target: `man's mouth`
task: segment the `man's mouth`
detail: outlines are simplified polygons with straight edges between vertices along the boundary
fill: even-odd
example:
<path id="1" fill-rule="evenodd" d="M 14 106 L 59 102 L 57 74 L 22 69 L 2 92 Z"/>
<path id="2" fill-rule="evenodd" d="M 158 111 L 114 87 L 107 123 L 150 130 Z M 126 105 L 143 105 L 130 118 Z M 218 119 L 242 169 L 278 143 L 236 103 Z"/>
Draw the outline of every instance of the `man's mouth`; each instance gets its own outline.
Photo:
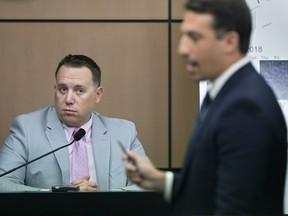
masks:
<path id="1" fill-rule="evenodd" d="M 64 113 L 67 114 L 74 114 L 77 112 L 75 110 L 69 109 L 63 109 Z"/>
<path id="2" fill-rule="evenodd" d="M 189 61 L 191 62 L 188 62 L 186 66 L 186 70 L 189 72 L 193 72 L 198 68 L 198 64 L 194 61 Z"/>

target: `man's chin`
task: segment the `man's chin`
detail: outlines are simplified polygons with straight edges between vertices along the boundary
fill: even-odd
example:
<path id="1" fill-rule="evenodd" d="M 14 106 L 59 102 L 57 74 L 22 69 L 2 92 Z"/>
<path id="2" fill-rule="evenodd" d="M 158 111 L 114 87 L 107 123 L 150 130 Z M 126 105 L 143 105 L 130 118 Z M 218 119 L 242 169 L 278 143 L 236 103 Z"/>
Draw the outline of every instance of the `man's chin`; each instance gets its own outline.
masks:
<path id="1" fill-rule="evenodd" d="M 188 74 L 192 81 L 197 82 L 199 82 L 203 80 L 203 77 L 199 76 L 199 74 L 193 73 L 189 73 L 188 71 Z"/>
<path id="2" fill-rule="evenodd" d="M 79 127 L 79 120 L 74 117 L 70 116 L 66 116 L 61 119 L 64 124 L 70 127 Z"/>

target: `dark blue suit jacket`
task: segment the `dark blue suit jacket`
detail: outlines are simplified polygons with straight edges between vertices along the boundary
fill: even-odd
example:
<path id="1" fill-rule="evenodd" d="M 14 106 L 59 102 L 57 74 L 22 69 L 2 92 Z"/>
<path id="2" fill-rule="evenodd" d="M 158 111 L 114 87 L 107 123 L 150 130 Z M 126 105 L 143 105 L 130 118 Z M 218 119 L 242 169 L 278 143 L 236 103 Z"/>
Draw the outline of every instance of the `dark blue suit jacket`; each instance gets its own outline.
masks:
<path id="1" fill-rule="evenodd" d="M 204 119 L 199 119 L 190 141 L 183 167 L 180 173 L 176 174 L 173 188 L 172 205 L 175 215 L 281 215 L 283 211 L 283 200 L 286 164 L 287 138 L 287 133 L 285 121 L 278 103 L 271 89 L 253 67 L 251 62 L 236 72 L 225 84 L 212 103 Z"/>

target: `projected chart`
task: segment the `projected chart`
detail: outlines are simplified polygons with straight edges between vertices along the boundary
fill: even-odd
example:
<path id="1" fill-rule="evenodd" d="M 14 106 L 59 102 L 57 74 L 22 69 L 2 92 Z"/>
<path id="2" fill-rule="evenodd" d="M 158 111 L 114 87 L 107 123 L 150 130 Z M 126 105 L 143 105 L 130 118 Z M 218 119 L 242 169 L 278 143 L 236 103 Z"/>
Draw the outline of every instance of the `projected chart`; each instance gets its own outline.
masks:
<path id="1" fill-rule="evenodd" d="M 288 60 L 288 54 L 287 50 L 288 46 L 288 30 L 283 27 L 287 25 L 287 21 L 288 15 L 287 13 L 288 9 L 288 0 L 246 0 L 246 1 L 250 8 L 252 14 L 253 22 L 253 31 L 250 45 L 248 54 L 250 59 L 258 70 L 259 72 L 260 66 L 260 60 Z"/>

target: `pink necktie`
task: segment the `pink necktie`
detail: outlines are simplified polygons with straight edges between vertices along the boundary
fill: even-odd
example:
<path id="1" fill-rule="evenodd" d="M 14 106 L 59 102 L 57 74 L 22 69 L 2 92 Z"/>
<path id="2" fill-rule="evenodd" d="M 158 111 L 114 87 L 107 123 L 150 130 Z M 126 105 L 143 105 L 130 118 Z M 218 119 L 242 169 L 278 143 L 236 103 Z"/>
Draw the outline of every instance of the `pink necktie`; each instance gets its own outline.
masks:
<path id="1" fill-rule="evenodd" d="M 83 139 L 83 138 L 78 141 L 75 141 L 73 145 L 72 158 L 72 181 L 77 180 L 84 177 L 89 175 L 88 165 L 88 161 L 86 147 L 86 143 Z M 79 130 L 79 128 L 75 128 L 73 135 Z"/>

